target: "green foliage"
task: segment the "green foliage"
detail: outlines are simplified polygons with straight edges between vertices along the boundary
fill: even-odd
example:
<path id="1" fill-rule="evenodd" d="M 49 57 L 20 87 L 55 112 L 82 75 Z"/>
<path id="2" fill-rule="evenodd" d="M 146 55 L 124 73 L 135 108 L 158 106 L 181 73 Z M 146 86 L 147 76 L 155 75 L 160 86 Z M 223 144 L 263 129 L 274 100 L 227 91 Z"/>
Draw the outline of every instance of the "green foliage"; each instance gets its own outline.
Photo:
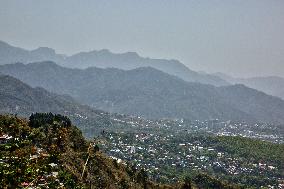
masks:
<path id="1" fill-rule="evenodd" d="M 218 149 L 234 155 L 238 157 L 241 157 L 246 159 L 250 159 L 256 163 L 263 161 L 270 163 L 273 165 L 281 165 L 281 168 L 284 169 L 284 145 L 282 144 L 275 144 L 268 142 L 241 137 L 233 137 L 221 136 L 223 137 L 212 138 L 217 148 Z"/>
<path id="2" fill-rule="evenodd" d="M 29 126 L 32 128 L 37 128 L 42 127 L 46 125 L 55 125 L 65 127 L 69 127 L 71 126 L 71 122 L 70 119 L 65 116 L 59 115 L 61 114 L 43 113 L 36 113 L 31 115 L 29 119 Z"/>
<path id="3" fill-rule="evenodd" d="M 225 189 L 233 189 L 238 188 L 233 186 L 220 182 L 222 181 L 220 181 L 215 179 L 207 175 L 203 174 L 199 174 L 194 178 L 193 179 L 193 180 L 199 188 L 207 188 L 222 189 L 220 188 Z"/>
<path id="4" fill-rule="evenodd" d="M 22 186 L 24 183 L 36 187 L 41 185 L 45 187 L 56 188 L 60 187 L 73 189 L 74 188 L 87 188 L 91 187 L 96 188 L 130 188 L 134 187 L 138 189 L 147 187 L 152 188 L 153 184 L 148 180 L 147 173 L 143 170 L 139 171 L 133 170 L 133 174 L 129 175 L 126 171 L 130 168 L 122 164 L 116 163 L 94 148 L 88 150 L 89 142 L 85 140 L 80 130 L 71 124 L 68 118 L 59 115 L 49 114 L 33 114 L 30 119 L 30 124 L 25 120 L 10 116 L 0 116 L 1 135 L 5 133 L 14 139 L 8 141 L 4 144 L 0 144 L 0 179 L 1 187 L 17 188 Z M 81 177 L 83 166 L 86 166 L 85 174 Z"/>
<path id="5" fill-rule="evenodd" d="M 183 183 L 181 188 L 184 189 L 191 189 L 192 185 L 191 187 L 192 183 L 191 185 L 192 181 L 192 178 L 191 180 L 190 176 L 186 176 L 184 179 L 184 183 Z"/>

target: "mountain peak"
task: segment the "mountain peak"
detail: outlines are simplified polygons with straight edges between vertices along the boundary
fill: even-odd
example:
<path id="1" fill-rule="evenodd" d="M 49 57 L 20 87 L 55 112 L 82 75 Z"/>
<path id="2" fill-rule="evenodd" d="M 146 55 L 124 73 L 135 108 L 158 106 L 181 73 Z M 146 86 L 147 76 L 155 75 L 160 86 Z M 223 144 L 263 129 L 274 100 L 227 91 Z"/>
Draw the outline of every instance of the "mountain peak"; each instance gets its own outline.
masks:
<path id="1" fill-rule="evenodd" d="M 39 62 L 49 60 L 53 61 L 60 65 L 63 65 L 70 68 L 79 68 L 84 69 L 89 67 L 108 68 L 116 68 L 124 70 L 129 70 L 134 69 L 140 67 L 145 67 L 149 66 L 157 69 L 164 72 L 178 77 L 186 81 L 193 82 L 198 82 L 206 84 L 211 84 L 217 86 L 227 85 L 227 82 L 215 76 L 209 75 L 203 75 L 191 70 L 186 66 L 177 60 L 161 59 L 156 59 L 141 57 L 138 53 L 129 51 L 124 53 L 114 53 L 107 49 L 97 50 L 85 52 L 80 52 L 71 56 L 67 56 L 56 54 L 55 50 L 47 47 L 40 47 L 36 49 L 31 51 L 11 46 L 6 45 L 10 45 L 4 42 L 0 42 L 1 51 L 0 52 L 0 65 L 13 63 L 17 62 L 21 62 L 25 64 L 33 62 Z"/>
<path id="2" fill-rule="evenodd" d="M 110 50 L 106 49 L 102 49 L 97 51 L 95 50 L 91 52 L 94 52 L 102 54 L 111 54 Z"/>
<path id="3" fill-rule="evenodd" d="M 37 53 L 47 54 L 51 55 L 55 55 L 56 53 L 54 49 L 47 47 L 40 47 L 34 50 L 32 50 L 32 52 Z"/>
<path id="4" fill-rule="evenodd" d="M 103 49 L 99 50 L 94 50 L 89 52 L 92 53 L 96 54 L 110 56 L 108 55 L 119 56 L 124 56 L 128 58 L 139 57 L 141 57 L 137 54 L 139 53 L 128 51 L 130 52 L 120 53 L 114 53 L 112 52 L 108 49 Z"/>
<path id="5" fill-rule="evenodd" d="M 139 57 L 142 58 L 137 54 L 139 53 L 133 52 L 125 52 L 127 53 L 123 53 L 122 55 L 126 55 L 128 57 L 136 57 L 134 58 Z"/>
<path id="6" fill-rule="evenodd" d="M 9 44 L 5 42 L 0 40 L 0 46 L 11 46 Z"/>

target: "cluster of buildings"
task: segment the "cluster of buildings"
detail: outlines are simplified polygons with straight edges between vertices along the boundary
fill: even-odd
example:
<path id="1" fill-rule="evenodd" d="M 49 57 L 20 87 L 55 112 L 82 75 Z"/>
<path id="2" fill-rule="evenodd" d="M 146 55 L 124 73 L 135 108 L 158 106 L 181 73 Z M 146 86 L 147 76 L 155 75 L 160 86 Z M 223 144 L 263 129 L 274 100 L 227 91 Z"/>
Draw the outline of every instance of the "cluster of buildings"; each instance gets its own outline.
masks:
<path id="1" fill-rule="evenodd" d="M 142 167 L 146 169 L 152 179 L 162 182 L 175 182 L 181 179 L 182 173 L 187 172 L 205 172 L 211 175 L 222 178 L 222 175 L 227 175 L 229 179 L 246 177 L 250 175 L 261 175 L 266 177 L 270 181 L 266 184 L 277 187 L 279 180 L 283 180 L 284 178 L 279 177 L 277 165 L 261 162 L 252 162 L 243 158 L 234 157 L 230 153 L 210 145 L 210 141 L 199 140 L 195 137 L 181 138 L 177 131 L 173 132 L 163 132 L 163 130 L 150 132 L 150 130 L 146 128 L 143 132 L 123 132 L 119 133 L 115 132 L 106 132 L 102 138 L 101 146 L 104 152 L 111 156 L 120 160 L 121 161 L 129 161 L 133 163 L 138 167 Z"/>
<path id="2" fill-rule="evenodd" d="M 190 133 L 195 132 L 202 132 L 209 133 L 214 135 L 223 136 L 239 136 L 258 139 L 268 141 L 279 144 L 284 143 L 284 139 L 283 126 L 269 124 L 263 123 L 249 123 L 238 121 L 223 121 L 216 119 L 202 121 L 198 120 L 193 121 L 189 120 L 181 119 L 171 119 L 151 120 L 143 119 L 139 117 L 129 116 L 118 118 L 113 118 L 114 123 L 120 124 L 120 130 L 123 130 L 122 124 L 128 131 L 129 128 L 137 130 L 145 131 L 149 130 L 152 131 L 156 129 L 157 131 L 161 130 L 166 130 L 172 132 L 186 132 Z M 111 125 L 115 128 L 117 124 Z"/>

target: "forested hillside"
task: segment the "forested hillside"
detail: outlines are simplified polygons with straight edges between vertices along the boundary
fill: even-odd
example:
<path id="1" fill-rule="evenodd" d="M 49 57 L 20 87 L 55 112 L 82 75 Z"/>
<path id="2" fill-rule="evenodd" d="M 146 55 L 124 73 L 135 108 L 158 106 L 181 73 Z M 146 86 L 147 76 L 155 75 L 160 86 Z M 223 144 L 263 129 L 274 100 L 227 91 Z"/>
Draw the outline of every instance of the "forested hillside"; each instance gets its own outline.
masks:
<path id="1" fill-rule="evenodd" d="M 6 188 L 24 188 L 28 187 L 61 188 L 135 188 L 155 188 L 157 189 L 162 188 L 166 189 L 175 188 L 206 188 L 211 186 L 215 186 L 219 188 L 234 188 L 231 186 L 205 175 L 197 175 L 195 179 L 182 181 L 171 186 L 155 183 L 149 180 L 146 171 L 142 169 L 137 169 L 134 165 L 129 162 L 122 162 L 107 156 L 99 150 L 97 141 L 85 141 L 80 130 L 71 124 L 71 122 L 67 117 L 54 114 L 41 114 L 35 113 L 29 119 L 29 121 L 12 116 L 4 116 L 0 115 L 0 135 L 1 139 L 0 148 L 0 179 L 1 187 Z"/>
<path id="2" fill-rule="evenodd" d="M 113 119 L 117 116 L 99 110 L 95 110 L 87 106 L 82 105 L 78 103 L 70 97 L 65 95 L 59 95 L 49 92 L 42 88 L 33 88 L 22 82 L 21 81 L 10 76 L 0 75 L 0 114 L 15 114 L 22 117 L 29 117 L 32 113 L 37 112 L 48 112 L 59 113 L 68 116 L 83 132 L 85 136 L 90 138 L 94 137 L 94 135 L 99 133 L 101 128 L 102 129 L 106 127 L 120 125 L 120 123 L 118 123 Z"/>
<path id="3" fill-rule="evenodd" d="M 68 94 L 80 102 L 91 106 L 97 109 L 101 109 L 106 111 L 141 116 L 148 118 L 187 118 L 193 120 L 217 119 L 226 120 L 235 120 L 252 122 L 259 121 L 263 122 L 280 123 L 284 123 L 284 101 L 280 99 L 249 88 L 242 85 L 237 85 L 225 87 L 217 87 L 196 83 L 186 82 L 178 78 L 149 67 L 145 68 L 139 68 L 127 71 L 112 68 L 106 69 L 94 68 L 82 69 L 73 69 L 61 67 L 51 62 L 42 62 L 25 65 L 21 63 L 1 66 L 1 72 L 15 77 L 34 87 L 39 86 L 56 93 L 63 94 Z"/>

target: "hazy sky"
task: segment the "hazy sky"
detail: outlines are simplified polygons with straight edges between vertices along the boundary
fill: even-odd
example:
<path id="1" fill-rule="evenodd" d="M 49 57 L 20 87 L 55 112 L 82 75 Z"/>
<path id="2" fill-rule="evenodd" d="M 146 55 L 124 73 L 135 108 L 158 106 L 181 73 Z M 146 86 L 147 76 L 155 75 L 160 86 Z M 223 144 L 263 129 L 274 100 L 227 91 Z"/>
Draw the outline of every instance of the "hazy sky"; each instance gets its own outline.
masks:
<path id="1" fill-rule="evenodd" d="M 0 0 L 0 39 L 14 45 L 29 49 L 33 49 L 42 46 L 52 47 L 59 53 L 71 54 L 81 51 L 95 50 L 106 48 L 114 52 L 136 51 L 141 55 L 146 57 L 176 59 L 181 61 L 191 69 L 209 72 L 226 72 L 232 75 L 238 76 L 273 75 L 284 76 L 284 0 L 278 0 L 143 0 L 59 0 Z"/>

